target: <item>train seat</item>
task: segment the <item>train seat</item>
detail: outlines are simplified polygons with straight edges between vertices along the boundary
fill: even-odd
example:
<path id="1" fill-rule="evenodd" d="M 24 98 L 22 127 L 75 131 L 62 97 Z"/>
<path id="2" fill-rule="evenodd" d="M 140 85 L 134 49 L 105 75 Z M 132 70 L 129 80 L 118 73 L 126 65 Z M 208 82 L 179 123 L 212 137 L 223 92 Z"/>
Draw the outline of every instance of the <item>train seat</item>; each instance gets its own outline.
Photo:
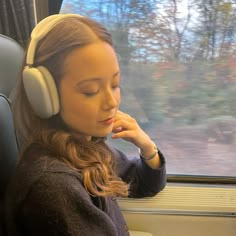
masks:
<path id="1" fill-rule="evenodd" d="M 0 235 L 4 235 L 4 199 L 6 187 L 9 180 L 15 168 L 17 159 L 18 147 L 16 135 L 13 122 L 13 118 L 10 103 L 6 96 L 0 94 L 0 131 L 1 129 L 0 136 Z"/>
<path id="2" fill-rule="evenodd" d="M 24 49 L 14 40 L 4 35 L 0 34 L 0 235 L 5 235 L 4 228 L 4 198 L 6 187 L 10 177 L 14 170 L 16 163 L 18 148 L 17 140 L 16 136 L 13 122 L 13 118 L 9 98 L 10 94 L 16 83 L 17 78 L 20 70 L 24 55 Z"/>
<path id="3" fill-rule="evenodd" d="M 24 50 L 19 43 L 12 39 L 4 35 L 0 34 L 0 93 L 5 95 L 5 96 L 9 97 L 11 92 L 15 85 L 23 60 L 24 54 Z"/>

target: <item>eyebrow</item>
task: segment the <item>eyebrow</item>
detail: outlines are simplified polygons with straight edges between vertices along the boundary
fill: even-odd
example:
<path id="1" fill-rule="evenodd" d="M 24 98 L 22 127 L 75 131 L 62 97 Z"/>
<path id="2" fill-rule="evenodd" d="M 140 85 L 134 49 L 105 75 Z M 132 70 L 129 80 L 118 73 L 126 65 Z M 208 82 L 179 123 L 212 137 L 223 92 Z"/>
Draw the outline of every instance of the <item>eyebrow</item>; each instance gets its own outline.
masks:
<path id="1" fill-rule="evenodd" d="M 99 81 L 102 79 L 100 78 L 85 78 L 87 79 L 83 79 L 83 80 L 78 82 L 76 85 L 77 86 L 87 82 Z M 114 78 L 121 73 L 120 72 L 120 71 L 117 72 L 111 77 Z"/>

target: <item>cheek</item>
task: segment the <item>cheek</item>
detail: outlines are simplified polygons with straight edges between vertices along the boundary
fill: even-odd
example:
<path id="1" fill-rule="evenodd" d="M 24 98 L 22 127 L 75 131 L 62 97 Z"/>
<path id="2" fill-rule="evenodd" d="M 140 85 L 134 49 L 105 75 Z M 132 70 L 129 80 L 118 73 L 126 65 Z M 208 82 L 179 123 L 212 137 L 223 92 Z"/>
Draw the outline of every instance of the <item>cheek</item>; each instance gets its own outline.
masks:
<path id="1" fill-rule="evenodd" d="M 72 116 L 80 110 L 82 110 L 82 108 L 80 108 L 80 104 L 76 98 L 73 94 L 72 94 L 65 96 L 61 96 L 60 103 L 60 113 L 61 117 L 64 121 L 66 123 L 71 122 L 71 120 Z"/>
<path id="2" fill-rule="evenodd" d="M 74 99 L 73 100 L 72 96 L 63 96 L 62 98 L 61 96 L 60 105 L 60 110 L 62 114 L 67 113 L 69 111 L 74 109 L 76 103 Z"/>
<path id="3" fill-rule="evenodd" d="M 75 102 L 68 104 L 64 104 L 64 106 L 60 113 L 61 117 L 66 125 L 71 129 L 76 131 L 81 132 L 88 130 L 88 129 L 95 121 L 96 113 L 95 109 L 92 109 L 89 105 L 85 106 L 82 104 L 78 102 L 76 103 Z"/>
<path id="4" fill-rule="evenodd" d="M 85 122 L 94 119 L 96 116 L 97 110 L 96 103 L 94 102 L 92 103 L 84 102 L 83 99 L 73 97 L 75 98 L 73 99 L 68 99 L 61 102 L 61 116 L 65 121 L 73 123 L 87 123 Z"/>

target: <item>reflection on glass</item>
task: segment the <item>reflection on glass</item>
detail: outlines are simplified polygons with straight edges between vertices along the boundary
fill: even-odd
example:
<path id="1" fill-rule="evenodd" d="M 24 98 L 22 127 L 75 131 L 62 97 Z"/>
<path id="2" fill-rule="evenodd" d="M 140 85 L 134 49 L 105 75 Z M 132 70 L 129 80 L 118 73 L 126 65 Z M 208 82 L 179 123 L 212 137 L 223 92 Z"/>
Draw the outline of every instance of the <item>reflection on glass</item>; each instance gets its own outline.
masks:
<path id="1" fill-rule="evenodd" d="M 61 10 L 62 13 L 77 13 L 88 16 L 105 25 L 113 35 L 115 48 L 119 57 L 122 74 L 122 96 L 121 109 L 133 115 L 165 154 L 167 161 L 167 169 L 169 174 L 179 174 L 225 176 L 235 176 L 236 164 L 236 26 L 236 7 L 233 1 L 215 0 L 208 1 L 190 0 L 175 1 L 171 0 L 118 0 L 112 1 L 94 0 L 64 0 Z M 132 155 L 137 155 L 137 150 L 125 142 L 120 141 L 120 148 Z"/>

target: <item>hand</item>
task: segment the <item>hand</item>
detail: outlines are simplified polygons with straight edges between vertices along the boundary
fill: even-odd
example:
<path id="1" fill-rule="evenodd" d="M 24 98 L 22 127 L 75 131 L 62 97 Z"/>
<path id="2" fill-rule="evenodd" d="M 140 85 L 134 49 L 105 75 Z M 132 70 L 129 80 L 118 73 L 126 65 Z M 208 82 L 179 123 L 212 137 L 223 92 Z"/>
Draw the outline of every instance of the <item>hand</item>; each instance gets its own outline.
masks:
<path id="1" fill-rule="evenodd" d="M 133 118 L 129 115 L 120 111 L 118 111 L 115 117 L 115 119 L 113 125 L 113 133 L 111 137 L 112 139 L 116 139 L 121 138 L 134 144 L 139 148 L 140 148 L 142 153 L 146 155 L 144 156 L 149 156 L 153 154 L 153 144 L 150 138 L 140 127 L 134 118 Z M 161 165 L 160 157 L 159 156 L 157 152 L 156 154 L 156 158 L 154 158 L 149 161 L 149 160 L 145 161 L 152 169 L 156 169 L 160 167 Z"/>
<path id="2" fill-rule="evenodd" d="M 118 111 L 115 117 L 115 119 L 113 124 L 113 128 L 112 132 L 114 133 L 111 137 L 112 139 L 116 139 L 121 138 L 132 143 L 138 147 L 142 150 L 143 149 L 144 150 L 148 148 L 153 147 L 153 145 L 150 138 L 140 127 L 134 118 L 133 118 L 129 115 L 123 112 L 119 111 Z"/>

